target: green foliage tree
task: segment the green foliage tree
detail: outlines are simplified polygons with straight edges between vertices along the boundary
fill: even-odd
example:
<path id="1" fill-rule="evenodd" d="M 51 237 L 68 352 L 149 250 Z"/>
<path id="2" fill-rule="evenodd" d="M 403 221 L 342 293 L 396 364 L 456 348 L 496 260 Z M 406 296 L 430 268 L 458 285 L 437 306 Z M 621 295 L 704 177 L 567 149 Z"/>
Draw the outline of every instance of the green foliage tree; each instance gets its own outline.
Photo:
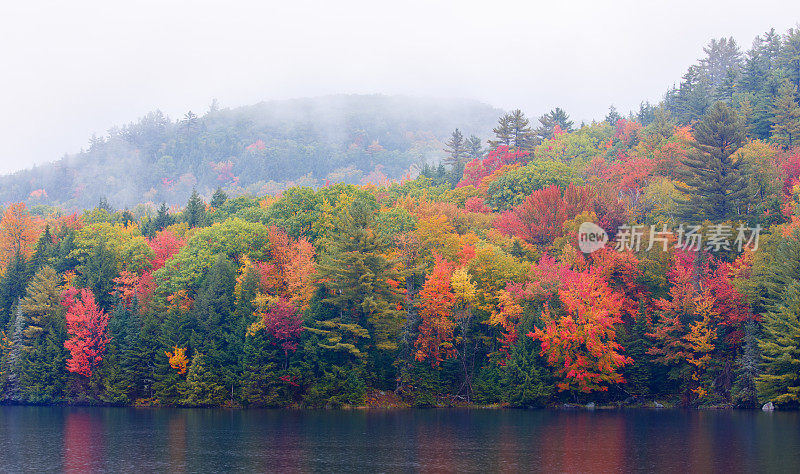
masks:
<path id="1" fill-rule="evenodd" d="M 762 353 L 763 364 L 761 373 L 756 380 L 760 400 L 773 402 L 780 406 L 799 406 L 800 400 L 800 282 L 791 281 L 785 291 L 783 301 L 765 314 L 763 324 L 763 336 L 759 341 L 759 347 Z"/>
<path id="2" fill-rule="evenodd" d="M 678 172 L 683 181 L 677 184 L 679 190 L 689 197 L 681 203 L 681 214 L 687 219 L 694 221 L 708 220 L 717 222 L 741 217 L 744 213 L 747 196 L 748 180 L 743 166 L 734 153 L 744 144 L 745 136 L 741 122 L 734 109 L 718 101 L 694 128 L 692 145 L 693 151 L 682 160 L 684 168 Z"/>
<path id="3" fill-rule="evenodd" d="M 179 387 L 180 398 L 179 403 L 184 406 L 194 407 L 215 406 L 221 405 L 225 399 L 226 395 L 226 391 L 224 387 L 218 383 L 216 378 L 213 373 L 206 368 L 205 364 L 204 357 L 200 352 L 196 352 L 189 366 L 186 379 Z"/>
<path id="4" fill-rule="evenodd" d="M 535 132 L 535 134 L 539 141 L 552 138 L 554 133 L 555 127 L 558 126 L 562 131 L 567 132 L 572 131 L 573 123 L 569 118 L 569 115 L 562 109 L 557 107 L 539 118 L 539 125 Z"/>
<path id="5" fill-rule="evenodd" d="M 797 102 L 797 87 L 788 80 L 785 80 L 778 91 L 778 96 L 774 99 L 773 114 L 772 139 L 784 147 L 790 149 L 800 143 L 800 106 Z"/>
<path id="6" fill-rule="evenodd" d="M 184 221 L 188 223 L 191 228 L 200 227 L 205 226 L 207 217 L 205 204 L 198 194 L 196 189 L 194 189 L 188 201 L 183 213 Z"/>
<path id="7" fill-rule="evenodd" d="M 23 328 L 20 340 L 21 348 L 19 381 L 22 399 L 29 403 L 53 403 L 60 400 L 67 381 L 66 363 L 68 352 L 63 348 L 67 335 L 63 309 L 61 305 L 61 278 L 51 266 L 43 266 L 33 277 L 27 287 L 27 296 L 19 301 L 20 314 L 24 319 L 21 324 Z"/>
<path id="8" fill-rule="evenodd" d="M 510 114 L 504 114 L 499 118 L 497 127 L 493 128 L 493 132 L 495 135 L 495 139 L 490 139 L 488 142 L 491 148 L 495 148 L 499 146 L 511 146 L 513 138 L 513 129 L 512 118 Z"/>
<path id="9" fill-rule="evenodd" d="M 463 164 L 467 155 L 466 141 L 457 127 L 452 133 L 449 140 L 446 143 L 445 151 L 448 155 L 444 162 L 452 166 Z"/>

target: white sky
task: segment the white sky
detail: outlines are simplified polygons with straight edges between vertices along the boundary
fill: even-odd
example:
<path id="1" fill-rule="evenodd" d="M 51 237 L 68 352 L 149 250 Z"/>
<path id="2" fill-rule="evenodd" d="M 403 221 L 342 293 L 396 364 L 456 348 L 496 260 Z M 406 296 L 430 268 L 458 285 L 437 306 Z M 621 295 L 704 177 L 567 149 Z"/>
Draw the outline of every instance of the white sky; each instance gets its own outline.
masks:
<path id="1" fill-rule="evenodd" d="M 191 110 L 202 115 L 214 97 L 226 108 L 265 100 L 339 93 L 376 93 L 475 98 L 505 109 L 519 107 L 533 117 L 559 105 L 577 120 L 603 117 L 612 102 L 622 113 L 637 107 L 641 100 L 656 101 L 699 56 L 710 38 L 733 35 L 745 50 L 755 36 L 773 27 L 781 33 L 800 22 L 800 2 L 760 0 L 518 1 L 348 1 L 264 1 L 76 0 L 60 1 L 4 0 L 0 12 L 0 174 L 53 160 L 84 147 L 93 132 L 102 135 L 112 126 L 127 123 L 158 107 L 174 119 Z"/>

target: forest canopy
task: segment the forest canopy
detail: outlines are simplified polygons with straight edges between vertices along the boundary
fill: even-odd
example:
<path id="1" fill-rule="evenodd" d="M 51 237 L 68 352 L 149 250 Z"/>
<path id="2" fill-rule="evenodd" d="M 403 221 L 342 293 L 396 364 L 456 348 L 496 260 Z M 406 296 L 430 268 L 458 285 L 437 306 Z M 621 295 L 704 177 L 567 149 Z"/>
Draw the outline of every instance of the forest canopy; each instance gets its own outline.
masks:
<path id="1" fill-rule="evenodd" d="M 321 120 L 279 131 L 282 139 L 253 136 L 255 110 L 215 111 L 174 122 L 154 115 L 105 139 L 70 161 L 4 178 L 13 187 L 43 179 L 65 182 L 39 194 L 47 206 L 6 187 L 0 229 L 0 394 L 5 402 L 238 407 L 436 406 L 474 404 L 525 407 L 577 402 L 631 404 L 657 401 L 682 406 L 753 407 L 770 401 L 782 408 L 800 407 L 800 95 L 800 30 L 765 33 L 744 54 L 732 38 L 715 40 L 664 100 L 623 116 L 612 107 L 605 119 L 577 125 L 561 107 L 531 119 L 519 109 L 504 113 L 467 102 L 416 123 L 376 113 L 363 121 L 364 141 L 350 134 L 320 136 L 332 117 L 310 102 L 302 117 Z M 111 194 L 115 181 L 80 189 L 86 168 L 108 179 L 114 150 L 123 149 L 155 171 L 136 176 L 147 183 L 119 187 L 155 205 Z M 314 182 L 267 191 L 264 179 L 294 179 L 288 172 L 312 173 Z M 195 178 L 171 183 L 175 194 L 141 192 L 183 171 Z M 363 173 L 379 170 L 379 179 L 338 179 L 330 172 L 351 166 Z M 394 98 L 328 98 L 343 107 L 355 100 L 401 108 Z M 442 162 L 405 172 L 427 151 L 442 154 Z M 223 166 L 207 166 L 220 148 L 238 157 Z M 434 126 L 455 113 L 464 119 L 444 132 Z M 422 145 L 413 129 L 435 130 Z M 313 147 L 287 136 L 316 136 Z M 93 199 L 84 211 L 72 210 Z"/>

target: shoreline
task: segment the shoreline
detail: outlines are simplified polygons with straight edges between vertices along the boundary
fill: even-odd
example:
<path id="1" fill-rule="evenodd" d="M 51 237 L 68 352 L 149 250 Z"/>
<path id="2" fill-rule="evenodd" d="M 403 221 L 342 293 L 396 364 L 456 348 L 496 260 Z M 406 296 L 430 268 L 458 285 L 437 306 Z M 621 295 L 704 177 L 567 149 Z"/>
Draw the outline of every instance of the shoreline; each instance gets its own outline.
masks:
<path id="1" fill-rule="evenodd" d="M 597 405 L 592 403 L 586 404 L 565 403 L 542 406 L 534 406 L 522 407 L 497 404 L 466 404 L 415 406 L 411 404 L 406 404 L 389 406 L 373 405 L 308 406 L 250 406 L 232 405 L 210 406 L 190 406 L 143 404 L 72 403 L 60 403 L 44 404 L 22 403 L 2 401 L 0 407 L 18 406 L 23 407 L 96 408 L 170 409 L 218 409 L 234 411 L 263 410 L 304 411 L 317 411 L 321 410 L 330 411 L 390 411 L 413 410 L 534 410 L 562 412 L 572 411 L 577 412 L 642 410 L 655 411 L 763 411 L 768 413 L 774 410 L 764 410 L 759 407 L 711 406 L 698 406 L 694 407 L 664 404 L 654 402 L 622 405 L 618 404 Z M 798 411 L 795 409 L 781 409 L 776 406 L 774 411 Z"/>

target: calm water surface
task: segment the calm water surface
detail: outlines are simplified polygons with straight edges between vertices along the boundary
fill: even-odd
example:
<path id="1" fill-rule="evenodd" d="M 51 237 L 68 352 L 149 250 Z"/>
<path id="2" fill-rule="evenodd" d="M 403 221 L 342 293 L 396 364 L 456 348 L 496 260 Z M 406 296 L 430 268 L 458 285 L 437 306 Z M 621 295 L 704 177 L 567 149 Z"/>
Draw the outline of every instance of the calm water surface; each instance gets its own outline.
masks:
<path id="1" fill-rule="evenodd" d="M 178 409 L 78 408 L 0 406 L 0 472 L 58 471 L 81 472 L 330 472 L 334 471 L 393 472 L 494 471 L 573 472 L 800 472 L 800 416 L 796 413 L 661 411 L 582 412 L 489 410 L 313 411 L 245 411 Z"/>

